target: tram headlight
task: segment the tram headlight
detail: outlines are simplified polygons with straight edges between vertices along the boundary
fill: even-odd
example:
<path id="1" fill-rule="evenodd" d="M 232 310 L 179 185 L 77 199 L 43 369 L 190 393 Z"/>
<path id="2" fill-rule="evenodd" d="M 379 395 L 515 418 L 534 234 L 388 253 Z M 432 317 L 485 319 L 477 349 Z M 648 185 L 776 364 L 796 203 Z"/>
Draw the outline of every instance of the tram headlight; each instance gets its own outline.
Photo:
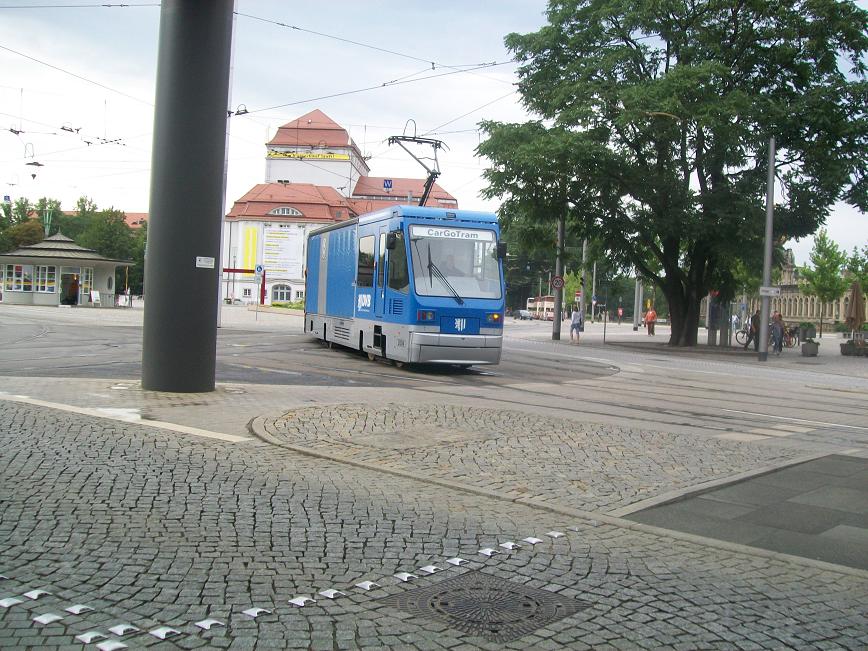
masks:
<path id="1" fill-rule="evenodd" d="M 486 321 L 489 323 L 498 324 L 502 322 L 502 315 L 498 312 L 493 313 L 488 313 L 486 316 Z"/>
<path id="2" fill-rule="evenodd" d="M 417 321 L 424 322 L 433 322 L 435 319 L 435 312 L 432 310 L 417 310 Z"/>

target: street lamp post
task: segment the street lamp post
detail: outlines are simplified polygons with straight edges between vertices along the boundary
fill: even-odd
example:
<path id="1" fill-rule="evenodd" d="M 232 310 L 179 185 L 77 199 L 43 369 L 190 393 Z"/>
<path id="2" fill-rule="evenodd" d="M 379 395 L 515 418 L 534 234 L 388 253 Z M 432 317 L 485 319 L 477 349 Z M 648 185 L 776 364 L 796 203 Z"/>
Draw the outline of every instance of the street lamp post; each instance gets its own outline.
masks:
<path id="1" fill-rule="evenodd" d="M 773 224 L 774 200 L 775 156 L 775 139 L 773 135 L 769 141 L 769 149 L 767 191 L 763 273 L 763 285 L 768 288 L 771 284 L 771 271 Z M 768 357 L 768 346 L 770 307 L 770 297 L 764 294 L 761 298 L 761 308 L 758 355 L 758 361 L 765 362 Z"/>

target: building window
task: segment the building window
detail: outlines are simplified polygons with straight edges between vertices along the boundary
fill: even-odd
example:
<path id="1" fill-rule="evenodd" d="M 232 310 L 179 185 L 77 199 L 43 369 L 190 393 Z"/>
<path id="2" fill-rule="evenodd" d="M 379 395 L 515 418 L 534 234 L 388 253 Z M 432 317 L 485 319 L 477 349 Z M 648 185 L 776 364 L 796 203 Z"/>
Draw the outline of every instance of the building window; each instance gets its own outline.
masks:
<path id="1" fill-rule="evenodd" d="M 304 215 L 300 211 L 295 208 L 289 207 L 280 207 L 272 209 L 268 214 L 270 215 L 289 216 L 294 216 L 299 217 Z"/>
<path id="2" fill-rule="evenodd" d="M 373 235 L 359 238 L 357 279 L 357 287 L 372 287 L 374 275 L 374 244 L 375 240 Z"/>
<path id="3" fill-rule="evenodd" d="M 35 291 L 43 293 L 56 293 L 56 266 L 36 266 L 36 282 Z"/>
<path id="4" fill-rule="evenodd" d="M 31 292 L 33 288 L 32 278 L 33 272 L 33 265 L 20 265 L 10 264 L 6 265 L 5 282 L 5 289 L 8 291 L 14 291 Z"/>
<path id="5" fill-rule="evenodd" d="M 291 287 L 287 285 L 281 284 L 272 286 L 272 302 L 286 302 L 291 300 Z"/>
<path id="6" fill-rule="evenodd" d="M 296 301 L 303 300 L 305 295 L 305 294 L 304 290 L 297 290 L 295 293 L 295 299 Z"/>
<path id="7" fill-rule="evenodd" d="M 245 298 L 250 298 L 252 295 L 252 290 L 249 288 L 244 288 L 243 291 L 242 296 Z"/>

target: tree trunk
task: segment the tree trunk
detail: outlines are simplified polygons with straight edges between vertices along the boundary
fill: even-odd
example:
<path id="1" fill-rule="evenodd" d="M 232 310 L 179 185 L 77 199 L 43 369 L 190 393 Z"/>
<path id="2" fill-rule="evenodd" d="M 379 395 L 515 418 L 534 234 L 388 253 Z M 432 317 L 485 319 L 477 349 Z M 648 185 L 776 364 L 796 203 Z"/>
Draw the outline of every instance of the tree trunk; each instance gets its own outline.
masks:
<path id="1" fill-rule="evenodd" d="M 697 342 L 701 297 L 694 290 L 688 290 L 686 296 L 682 295 L 683 288 L 677 285 L 674 287 L 661 287 L 666 296 L 669 306 L 671 326 L 669 345 L 676 346 L 695 346 Z"/>

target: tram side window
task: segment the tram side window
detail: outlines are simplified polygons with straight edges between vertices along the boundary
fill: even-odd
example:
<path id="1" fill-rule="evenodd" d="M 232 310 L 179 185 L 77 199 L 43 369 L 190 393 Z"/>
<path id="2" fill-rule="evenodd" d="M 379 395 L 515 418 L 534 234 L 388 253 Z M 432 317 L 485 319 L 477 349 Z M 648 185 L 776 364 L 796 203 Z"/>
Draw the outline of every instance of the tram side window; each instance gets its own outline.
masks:
<path id="1" fill-rule="evenodd" d="M 380 234 L 379 243 L 377 277 L 377 283 L 378 289 L 382 289 L 384 282 L 385 254 L 386 256 L 386 235 L 384 232 Z"/>
<path id="2" fill-rule="evenodd" d="M 357 287 L 372 287 L 374 275 L 374 247 L 375 239 L 373 235 L 360 238 L 359 243 L 358 265 L 357 272 Z"/>
<path id="3" fill-rule="evenodd" d="M 396 244 L 394 249 L 390 250 L 389 256 L 388 277 L 388 283 L 389 287 L 402 293 L 407 293 L 409 288 L 409 277 L 406 251 L 404 241 L 404 236 L 402 231 L 395 231 Z"/>

